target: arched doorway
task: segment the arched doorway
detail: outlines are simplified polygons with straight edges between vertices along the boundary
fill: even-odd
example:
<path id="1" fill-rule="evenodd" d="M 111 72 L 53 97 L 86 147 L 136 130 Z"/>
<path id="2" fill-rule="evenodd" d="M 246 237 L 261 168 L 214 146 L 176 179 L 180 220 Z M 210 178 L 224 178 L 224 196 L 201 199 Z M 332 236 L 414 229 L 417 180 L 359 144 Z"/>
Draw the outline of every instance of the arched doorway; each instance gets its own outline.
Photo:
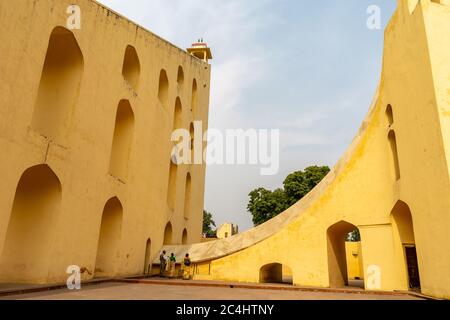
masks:
<path id="1" fill-rule="evenodd" d="M 146 246 L 145 256 L 144 267 L 144 274 L 150 274 L 152 269 L 151 258 L 151 241 L 150 237 L 147 241 Z"/>
<path id="2" fill-rule="evenodd" d="M 279 263 L 273 263 L 262 266 L 259 273 L 260 283 L 274 283 L 293 284 L 293 280 L 292 271 L 288 266 L 283 265 Z"/>
<path id="3" fill-rule="evenodd" d="M 53 171 L 46 165 L 39 165 L 27 169 L 22 175 L 18 183 L 9 222 L 3 251 L 0 262 L 0 281 L 24 283 L 43 283 L 47 282 L 48 269 L 51 259 L 50 247 L 54 237 L 54 226 L 56 218 L 60 211 L 62 190 L 61 183 Z"/>
<path id="4" fill-rule="evenodd" d="M 346 245 L 347 241 L 353 241 L 352 237 L 359 237 L 359 229 L 354 225 L 344 221 L 341 221 L 328 228 L 327 233 L 327 246 L 328 262 L 329 284 L 330 288 L 337 288 L 352 285 L 350 286 L 364 287 L 364 280 L 353 281 L 350 283 L 349 278 L 348 265 L 347 256 Z M 359 238 L 354 240 L 360 240 Z M 360 263 L 362 264 L 362 259 Z"/>
<path id="5" fill-rule="evenodd" d="M 123 208 L 121 203 L 117 197 L 114 197 L 107 202 L 104 208 L 100 229 L 96 262 L 95 269 L 95 277 L 111 277 L 116 275 L 116 268 L 119 252 L 119 247 L 121 235 L 123 212 Z"/>
<path id="6" fill-rule="evenodd" d="M 403 286 L 410 290 L 420 290 L 421 285 L 420 280 L 419 266 L 416 247 L 412 215 L 409 207 L 404 201 L 398 201 L 391 213 L 391 221 L 393 226 L 396 263 L 402 278 Z"/>
<path id="7" fill-rule="evenodd" d="M 173 244 L 172 230 L 172 224 L 169 222 L 168 222 L 165 228 L 164 235 L 164 240 L 163 245 L 169 245 Z"/>

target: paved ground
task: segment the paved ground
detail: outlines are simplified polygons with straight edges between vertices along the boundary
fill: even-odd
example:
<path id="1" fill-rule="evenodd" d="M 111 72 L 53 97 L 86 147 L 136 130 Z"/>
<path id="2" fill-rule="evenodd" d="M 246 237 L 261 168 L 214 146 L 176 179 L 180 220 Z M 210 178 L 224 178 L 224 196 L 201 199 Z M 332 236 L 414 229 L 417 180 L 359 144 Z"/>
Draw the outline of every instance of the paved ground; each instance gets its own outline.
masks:
<path id="1" fill-rule="evenodd" d="M 407 295 L 383 295 L 352 293 L 309 292 L 278 290 L 211 287 L 201 287 L 170 285 L 142 284 L 112 283 L 104 283 L 102 284 L 88 286 L 79 291 L 70 291 L 65 289 L 14 296 L 1 297 L 0 300 L 11 299 L 54 300 L 421 300 L 418 298 Z"/>

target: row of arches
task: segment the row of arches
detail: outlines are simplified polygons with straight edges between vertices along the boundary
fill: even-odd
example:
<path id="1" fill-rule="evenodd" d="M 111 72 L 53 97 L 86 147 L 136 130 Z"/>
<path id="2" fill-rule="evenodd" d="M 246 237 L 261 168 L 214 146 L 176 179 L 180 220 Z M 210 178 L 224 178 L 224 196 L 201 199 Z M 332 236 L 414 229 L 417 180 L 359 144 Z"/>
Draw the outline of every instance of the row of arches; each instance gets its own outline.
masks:
<path id="1" fill-rule="evenodd" d="M 167 204 L 170 211 L 175 211 L 175 207 L 177 198 L 178 178 L 178 162 L 175 155 L 171 155 L 169 170 L 169 177 L 167 195 Z M 183 210 L 185 219 L 189 219 L 191 212 L 191 202 L 192 184 L 192 180 L 191 173 L 187 171 L 184 181 L 185 181 L 184 198 L 184 206 Z M 175 105 L 173 123 L 173 131 L 181 129 L 183 125 L 182 120 L 182 105 L 181 101 L 179 97 L 177 97 Z M 194 126 L 191 122 L 190 129 L 191 140 L 190 143 L 191 153 L 191 157 L 193 157 L 194 135 Z"/>
<path id="2" fill-rule="evenodd" d="M 45 281 L 52 260 L 50 247 L 56 236 L 56 223 L 61 212 L 62 196 L 62 187 L 59 179 L 49 166 L 42 164 L 27 169 L 22 175 L 18 183 L 8 224 L 3 250 L 0 257 L 0 275 L 9 281 L 26 282 Z M 116 275 L 120 256 L 120 248 L 124 210 L 122 203 L 116 196 L 106 201 L 98 226 L 98 238 L 95 262 L 94 277 L 110 277 Z M 149 237 L 145 246 L 144 271 L 148 269 L 151 253 L 151 241 Z M 172 244 L 172 226 L 169 221 L 164 232 L 164 244 Z M 188 240 L 187 229 L 183 229 L 182 241 L 185 245 Z"/>
<path id="3" fill-rule="evenodd" d="M 166 225 L 164 232 L 163 245 L 171 245 L 175 244 L 174 240 L 172 223 L 170 222 L 169 221 Z M 187 244 L 188 242 L 188 232 L 186 228 L 184 228 L 182 232 L 181 243 L 183 245 Z"/>
<path id="4" fill-rule="evenodd" d="M 77 101 L 83 73 L 84 65 L 83 54 L 72 32 L 62 27 L 56 27 L 51 33 L 40 81 L 36 103 L 32 119 L 32 128 L 50 139 L 62 144 L 64 143 L 71 120 L 70 118 Z M 127 180 L 129 161 L 134 135 L 135 119 L 133 109 L 129 101 L 124 99 L 119 102 L 116 113 L 109 165 L 109 173 L 123 182 Z M 125 80 L 134 90 L 138 91 L 141 67 L 137 50 L 132 46 L 128 45 L 125 50 L 122 70 L 122 74 Z M 169 101 L 169 79 L 166 71 L 163 68 L 160 72 L 158 88 L 158 98 L 162 105 L 167 108 Z M 169 207 L 173 209 L 176 195 L 176 185 L 177 167 L 170 163 L 168 199 Z M 181 99 L 177 97 L 174 115 L 173 129 L 182 127 L 182 110 Z M 188 218 L 190 214 L 190 200 L 191 178 L 189 173 L 186 179 L 185 210 L 185 217 Z M 198 101 L 198 88 L 196 79 L 192 81 L 191 111 L 195 112 Z M 179 66 L 177 74 L 177 84 L 179 88 L 184 85 L 185 77 L 182 66 Z"/>
<path id="5" fill-rule="evenodd" d="M 178 165 L 172 162 L 170 163 L 169 180 L 167 195 L 167 203 L 170 211 L 175 211 L 176 202 L 177 196 L 177 189 L 178 169 Z M 184 200 L 184 206 L 183 211 L 185 219 L 189 219 L 191 215 L 191 209 L 192 205 L 191 201 L 192 197 L 192 183 L 191 172 L 187 172 L 185 179 Z"/>
<path id="6" fill-rule="evenodd" d="M 55 27 L 51 33 L 40 80 L 38 92 L 32 117 L 31 126 L 34 130 L 60 144 L 64 144 L 71 124 L 71 116 L 78 99 L 84 68 L 84 60 L 82 52 L 75 37 L 71 31 L 62 27 Z M 141 71 L 141 66 L 136 49 L 129 44 L 125 50 L 122 69 L 122 75 L 126 82 L 136 91 L 138 90 Z M 166 72 L 163 68 L 160 72 L 158 88 L 158 97 L 161 104 L 167 108 L 169 104 L 169 79 Z M 191 96 L 191 111 L 196 112 L 198 105 L 198 88 L 196 79 L 193 78 Z M 183 67 L 179 65 L 176 84 L 180 87 L 184 85 L 184 74 Z"/>
<path id="7" fill-rule="evenodd" d="M 394 270 L 400 278 L 398 282 L 404 288 L 408 288 L 411 290 L 420 290 L 420 283 L 419 264 L 414 233 L 413 218 L 409 207 L 404 201 L 398 201 L 392 210 L 390 216 L 393 235 L 393 243 L 395 258 L 393 262 L 395 266 Z M 329 227 L 326 232 L 327 242 L 327 253 L 329 284 L 330 288 L 338 288 L 350 286 L 364 288 L 364 278 L 360 280 L 356 279 L 349 279 L 348 264 L 348 252 L 346 252 L 346 243 L 352 233 L 359 230 L 357 226 L 346 221 L 340 221 Z M 259 279 L 260 283 L 278 283 L 293 284 L 293 274 L 289 266 L 279 263 L 271 263 L 263 266 L 259 269 Z M 360 240 L 363 246 L 365 241 L 362 237 Z"/>
<path id="8" fill-rule="evenodd" d="M 416 290 L 420 289 L 419 263 L 415 243 L 413 218 L 409 207 L 404 201 L 398 201 L 391 211 L 390 216 L 394 242 L 395 268 L 400 276 L 399 283 L 402 283 L 402 287 L 412 290 Z M 331 287 L 342 287 L 350 285 L 347 267 L 347 256 L 345 250 L 345 242 L 348 237 L 349 233 L 360 230 L 354 225 L 345 221 L 341 221 L 330 227 L 327 231 L 328 263 L 329 280 Z M 360 238 L 361 243 L 364 247 L 364 238 Z"/>

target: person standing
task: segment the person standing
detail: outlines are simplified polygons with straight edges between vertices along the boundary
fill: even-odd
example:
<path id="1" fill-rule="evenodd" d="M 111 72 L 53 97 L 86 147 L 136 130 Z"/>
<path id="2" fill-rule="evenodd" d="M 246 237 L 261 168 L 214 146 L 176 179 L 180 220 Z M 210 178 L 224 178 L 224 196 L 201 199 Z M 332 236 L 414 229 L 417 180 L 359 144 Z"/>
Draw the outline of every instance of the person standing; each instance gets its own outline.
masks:
<path id="1" fill-rule="evenodd" d="M 187 253 L 183 261 L 183 267 L 184 265 L 183 272 L 183 279 L 186 280 L 190 280 L 190 272 L 191 260 L 188 253 Z"/>
<path id="2" fill-rule="evenodd" d="M 159 258 L 160 260 L 160 276 L 164 277 L 165 276 L 166 264 L 167 263 L 166 258 L 166 251 L 162 251 Z"/>
<path id="3" fill-rule="evenodd" d="M 169 259 L 170 271 L 170 277 L 175 277 L 176 269 L 176 258 L 174 253 L 171 253 L 171 255 Z"/>

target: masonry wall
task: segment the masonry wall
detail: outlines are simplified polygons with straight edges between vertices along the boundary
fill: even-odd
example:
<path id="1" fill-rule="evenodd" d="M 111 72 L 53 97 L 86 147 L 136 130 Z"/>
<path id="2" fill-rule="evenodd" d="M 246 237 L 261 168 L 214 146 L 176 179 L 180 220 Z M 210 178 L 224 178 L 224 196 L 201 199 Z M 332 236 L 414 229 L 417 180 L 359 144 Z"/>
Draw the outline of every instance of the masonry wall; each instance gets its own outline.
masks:
<path id="1" fill-rule="evenodd" d="M 268 265 L 277 263 L 292 269 L 294 286 L 341 287 L 348 284 L 344 242 L 347 234 L 356 229 L 360 230 L 362 271 L 366 289 L 387 291 L 420 289 L 423 294 L 441 298 L 450 298 L 450 246 L 449 227 L 450 223 L 449 124 L 449 60 L 450 46 L 446 36 L 449 31 L 450 12 L 447 2 L 399 0 L 397 10 L 386 28 L 383 67 L 379 86 L 368 114 L 354 140 L 341 159 L 322 182 L 304 198 L 285 212 L 268 222 L 233 238 L 189 247 L 194 263 L 208 264 L 209 268 L 201 270 L 200 275 L 215 280 L 258 282 L 260 273 Z"/>
<path id="2" fill-rule="evenodd" d="M 144 262 L 154 259 L 163 244 L 166 225 L 170 222 L 172 227 L 171 243 L 176 244 L 186 241 L 190 244 L 201 240 L 205 169 L 203 165 L 180 165 L 173 180 L 174 204 L 170 208 L 168 201 L 171 148 L 170 136 L 173 129 L 176 100 L 181 107 L 178 125 L 187 129 L 194 120 L 203 120 L 203 130 L 207 130 L 210 82 L 210 66 L 91 0 L 17 0 L 0 2 L 0 151 L 0 168 L 2 178 L 0 182 L 0 281 L 46 283 L 65 281 L 67 267 L 74 264 L 86 268 L 93 275 L 83 274 L 84 280 L 103 273 L 110 276 L 140 274 L 144 271 Z M 95 270 L 101 236 L 114 237 L 114 246 L 103 249 L 111 254 L 108 270 Z M 72 3 L 81 7 L 81 30 L 66 30 L 67 9 Z M 20 254 L 42 243 L 44 255 L 35 259 L 21 259 Z M 185 187 L 188 172 L 191 178 L 189 216 L 185 218 Z M 37 206 L 24 209 L 23 204 L 28 202 L 27 197 L 32 197 Z M 41 189 L 44 196 L 35 200 L 32 195 Z M 192 99 L 194 81 L 197 85 L 196 99 Z M 160 81 L 163 69 L 167 81 Z M 112 210 L 106 203 L 114 203 Z"/>

